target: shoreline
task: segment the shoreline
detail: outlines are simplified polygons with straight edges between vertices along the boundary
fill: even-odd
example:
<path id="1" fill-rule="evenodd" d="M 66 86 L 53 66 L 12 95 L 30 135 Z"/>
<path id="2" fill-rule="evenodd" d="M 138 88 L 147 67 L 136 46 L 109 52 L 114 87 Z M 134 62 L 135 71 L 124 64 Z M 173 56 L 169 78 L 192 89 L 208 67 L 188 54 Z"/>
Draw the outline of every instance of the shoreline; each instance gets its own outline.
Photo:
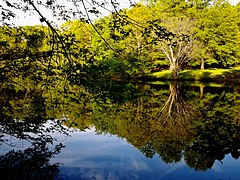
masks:
<path id="1" fill-rule="evenodd" d="M 140 80 L 147 81 L 194 81 L 207 82 L 226 83 L 240 84 L 240 67 L 235 67 L 237 68 L 227 69 L 216 69 L 196 70 L 184 70 L 180 71 L 179 76 L 179 78 L 175 79 L 172 77 L 172 73 L 168 70 L 164 70 L 143 75 L 137 78 Z"/>

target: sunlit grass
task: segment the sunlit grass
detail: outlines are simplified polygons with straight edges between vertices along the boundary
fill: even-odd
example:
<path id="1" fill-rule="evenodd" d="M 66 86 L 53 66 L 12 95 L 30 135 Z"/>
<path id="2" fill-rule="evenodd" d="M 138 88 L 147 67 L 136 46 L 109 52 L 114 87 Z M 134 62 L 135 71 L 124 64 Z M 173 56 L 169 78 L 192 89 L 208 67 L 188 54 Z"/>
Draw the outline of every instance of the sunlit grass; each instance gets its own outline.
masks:
<path id="1" fill-rule="evenodd" d="M 206 86 L 213 87 L 225 87 L 225 84 L 221 84 L 212 82 L 208 82 L 194 81 L 185 81 L 180 83 L 183 85 L 192 86 L 202 87 L 200 86 L 208 87 Z M 172 82 L 170 81 L 160 81 L 156 80 L 158 81 L 149 81 L 148 84 L 161 85 L 168 85 Z"/>
<path id="2" fill-rule="evenodd" d="M 163 78 L 167 79 L 172 77 L 172 75 L 169 70 L 161 70 L 163 71 L 155 72 L 151 73 L 146 76 L 157 78 Z"/>
<path id="3" fill-rule="evenodd" d="M 220 81 L 232 79 L 239 79 L 240 81 L 240 66 L 230 69 L 215 69 L 197 70 L 182 70 L 180 73 L 179 78 L 185 80 L 193 80 L 197 81 L 206 80 L 218 80 Z M 148 75 L 147 76 L 154 79 L 154 78 L 159 79 L 172 79 L 172 75 L 169 70 L 162 70 L 164 71 L 154 72 Z"/>

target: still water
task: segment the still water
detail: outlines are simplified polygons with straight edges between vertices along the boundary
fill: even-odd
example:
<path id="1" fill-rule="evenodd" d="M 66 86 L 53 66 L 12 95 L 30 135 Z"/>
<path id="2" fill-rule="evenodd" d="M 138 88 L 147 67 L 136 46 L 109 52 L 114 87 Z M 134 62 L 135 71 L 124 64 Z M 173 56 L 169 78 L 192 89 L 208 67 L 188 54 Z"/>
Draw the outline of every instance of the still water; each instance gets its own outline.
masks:
<path id="1" fill-rule="evenodd" d="M 64 144 L 69 148 L 64 149 L 55 159 L 55 163 L 59 161 L 64 164 L 60 168 L 59 178 L 68 179 L 239 179 L 240 166 L 240 162 L 232 158 L 231 155 L 227 155 L 222 162 L 216 161 L 212 168 L 204 172 L 197 171 L 187 166 L 183 159 L 176 163 L 164 163 L 158 155 L 154 155 L 154 157 L 150 159 L 145 157 L 141 152 L 132 145 L 127 143 L 126 139 L 121 139 L 116 136 L 106 135 L 96 135 L 93 128 L 85 133 L 77 133 Z"/>
<path id="2" fill-rule="evenodd" d="M 120 179 L 240 179 L 240 173 L 240 119 L 239 115 L 240 109 L 240 87 L 231 85 L 197 84 L 173 82 L 135 83 L 110 82 L 94 89 L 86 89 L 82 87 L 66 85 L 47 89 L 43 89 L 38 85 L 33 85 L 27 90 L 16 85 L 2 84 L 0 101 L 1 105 L 0 164 L 0 171 L 2 179 Z"/>

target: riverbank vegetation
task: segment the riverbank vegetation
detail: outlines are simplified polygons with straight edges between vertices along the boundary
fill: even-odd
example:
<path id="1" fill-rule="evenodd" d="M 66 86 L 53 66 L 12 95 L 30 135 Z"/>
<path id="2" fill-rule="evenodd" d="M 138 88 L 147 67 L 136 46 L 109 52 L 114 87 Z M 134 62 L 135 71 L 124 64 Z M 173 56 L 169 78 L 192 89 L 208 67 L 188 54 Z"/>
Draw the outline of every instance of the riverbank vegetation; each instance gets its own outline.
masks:
<path id="1" fill-rule="evenodd" d="M 99 78 L 125 80 L 142 77 L 153 71 L 164 71 L 151 74 L 151 78 L 154 77 L 166 79 L 185 79 L 189 80 L 222 79 L 239 79 L 239 72 L 233 68 L 240 65 L 240 23 L 239 16 L 240 5 L 233 6 L 224 0 L 210 1 L 183 1 L 185 0 L 175 1 L 169 0 L 165 1 L 157 0 L 159 1 L 146 0 L 141 3 L 135 4 L 130 8 L 117 11 L 110 14 L 93 22 L 84 19 L 78 20 L 68 21 L 57 28 L 41 26 L 32 26 L 14 27 L 2 25 L 0 29 L 2 35 L 0 39 L 1 49 L 0 47 L 1 76 L 5 78 L 12 76 L 26 73 L 31 71 L 38 78 L 51 75 L 60 75 L 60 77 L 68 77 L 70 81 L 79 82 L 86 82 L 91 79 Z M 168 68 L 172 74 L 165 73 Z M 209 70 L 213 68 L 218 69 L 214 71 Z"/>

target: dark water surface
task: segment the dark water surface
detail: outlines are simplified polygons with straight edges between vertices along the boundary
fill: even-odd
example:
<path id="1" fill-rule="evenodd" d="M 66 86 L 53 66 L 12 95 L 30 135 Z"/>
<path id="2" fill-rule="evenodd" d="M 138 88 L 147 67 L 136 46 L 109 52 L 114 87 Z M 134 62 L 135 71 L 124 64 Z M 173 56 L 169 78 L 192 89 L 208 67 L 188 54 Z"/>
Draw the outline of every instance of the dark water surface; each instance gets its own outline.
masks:
<path id="1" fill-rule="evenodd" d="M 38 84 L 20 86 L 14 83 L 2 83 L 0 99 L 1 130 L 0 135 L 0 171 L 2 179 L 120 179 L 240 179 L 240 99 L 240 86 L 172 82 L 168 83 L 157 82 L 145 83 L 110 82 L 93 87 L 92 84 L 81 86 L 61 84 L 55 85 L 51 88 L 44 88 Z"/>

